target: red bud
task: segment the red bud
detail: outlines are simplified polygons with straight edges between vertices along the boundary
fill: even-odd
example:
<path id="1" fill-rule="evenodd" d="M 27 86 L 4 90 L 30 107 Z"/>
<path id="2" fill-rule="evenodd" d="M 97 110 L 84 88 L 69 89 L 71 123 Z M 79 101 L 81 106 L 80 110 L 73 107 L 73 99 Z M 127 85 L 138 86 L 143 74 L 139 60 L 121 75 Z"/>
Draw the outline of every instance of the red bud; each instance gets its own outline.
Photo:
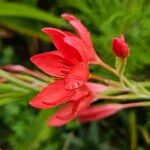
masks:
<path id="1" fill-rule="evenodd" d="M 120 36 L 122 37 L 119 37 L 113 38 L 112 43 L 112 49 L 115 55 L 119 57 L 124 58 L 128 57 L 129 53 L 129 49 L 127 43 L 125 43 L 125 40 L 123 35 Z"/>

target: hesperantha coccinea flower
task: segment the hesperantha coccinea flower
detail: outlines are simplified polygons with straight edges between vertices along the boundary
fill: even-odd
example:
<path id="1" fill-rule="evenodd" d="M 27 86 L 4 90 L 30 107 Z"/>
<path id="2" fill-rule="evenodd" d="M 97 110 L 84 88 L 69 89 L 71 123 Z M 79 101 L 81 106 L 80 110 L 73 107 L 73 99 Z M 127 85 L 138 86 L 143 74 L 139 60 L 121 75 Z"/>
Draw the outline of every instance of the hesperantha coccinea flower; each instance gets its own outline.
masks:
<path id="1" fill-rule="evenodd" d="M 81 21 L 74 16 L 70 14 L 65 13 L 61 15 L 72 25 L 75 30 L 75 33 L 73 33 L 54 28 L 45 27 L 41 30 L 48 35 L 54 44 L 56 48 L 56 50 L 39 54 L 32 56 L 30 60 L 39 68 L 44 72 L 49 75 L 55 77 L 55 81 L 49 84 L 44 88 L 42 89 L 40 93 L 31 99 L 29 103 L 34 107 L 41 109 L 49 109 L 56 106 L 61 105 L 61 108 L 48 119 L 48 125 L 58 127 L 63 125 L 76 118 L 77 118 L 82 122 L 84 122 L 102 119 L 112 115 L 123 109 L 134 107 L 138 107 L 145 104 L 141 103 L 125 104 L 117 104 L 109 103 L 111 104 L 92 105 L 96 100 L 100 98 L 114 99 L 114 98 L 118 99 L 118 97 L 101 95 L 102 92 L 105 92 L 111 89 L 112 94 L 114 91 L 120 93 L 132 93 L 137 94 L 135 90 L 128 91 L 130 87 L 132 89 L 131 85 L 128 86 L 129 81 L 123 76 L 120 84 L 120 82 L 107 79 L 100 77 L 94 76 L 89 73 L 89 64 L 97 64 L 118 76 L 120 75 L 115 69 L 111 67 L 106 64 L 99 58 L 94 49 L 90 34 Z M 120 38 L 113 38 L 113 49 L 118 57 L 128 57 L 128 47 L 124 40 L 123 36 Z M 88 82 L 89 78 L 96 80 L 103 83 L 98 83 Z M 128 98 L 128 95 L 120 95 L 126 98 Z M 121 86 L 122 84 L 124 84 L 122 89 Z"/>
<path id="2" fill-rule="evenodd" d="M 39 94 L 30 101 L 31 105 L 37 108 L 49 108 L 54 107 L 60 104 L 64 104 L 66 105 L 59 110 L 64 113 L 67 108 L 68 115 L 64 115 L 66 119 L 62 119 L 58 122 L 54 121 L 54 117 L 49 121 L 51 125 L 57 126 L 62 125 L 70 120 L 76 116 L 84 109 L 89 105 L 93 98 L 93 94 L 86 84 L 89 76 L 88 63 L 96 61 L 97 57 L 92 44 L 89 33 L 85 27 L 81 23 L 78 19 L 71 15 L 67 14 L 61 15 L 68 20 L 74 27 L 78 32 L 78 36 L 68 32 L 53 28 L 45 28 L 41 30 L 46 33 L 52 40 L 57 49 L 53 51 L 40 54 L 31 57 L 31 61 L 43 71 L 49 75 L 59 78 L 53 83 L 44 88 Z"/>

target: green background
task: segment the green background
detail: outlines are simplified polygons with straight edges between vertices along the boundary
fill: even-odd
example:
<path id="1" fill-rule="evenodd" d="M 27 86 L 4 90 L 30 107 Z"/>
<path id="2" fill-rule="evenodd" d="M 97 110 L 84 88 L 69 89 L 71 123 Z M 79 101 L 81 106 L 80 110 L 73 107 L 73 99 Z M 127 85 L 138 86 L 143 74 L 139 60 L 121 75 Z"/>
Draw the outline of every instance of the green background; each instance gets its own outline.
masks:
<path id="1" fill-rule="evenodd" d="M 143 80 L 145 81 L 149 79 L 150 75 L 149 66 L 150 68 L 150 52 L 149 48 L 150 32 L 150 4 L 149 0 L 9 0 L 0 0 L 0 65 L 3 66 L 9 64 L 20 64 L 35 69 L 35 67 L 29 60 L 30 57 L 35 54 L 54 49 L 54 47 L 49 38 L 41 32 L 41 28 L 49 26 L 73 31 L 71 27 L 60 17 L 61 13 L 66 12 L 72 13 L 76 16 L 81 19 L 90 32 L 96 50 L 100 57 L 111 66 L 114 66 L 114 62 L 115 58 L 112 53 L 111 48 L 111 41 L 114 36 L 119 36 L 123 33 L 130 48 L 130 56 L 127 63 L 126 75 L 131 78 L 137 81 Z M 105 120 L 86 124 L 81 124 L 78 122 L 72 122 L 65 126 L 60 128 L 52 128 L 46 126 L 45 121 L 54 110 L 41 111 L 30 107 L 28 101 L 36 93 L 32 92 L 26 96 L 22 95 L 18 97 L 11 97 L 8 102 L 3 104 L 4 98 L 0 96 L 0 149 L 21 150 L 76 150 L 86 150 L 90 149 L 103 150 L 125 150 L 129 149 L 136 150 L 148 150 L 150 145 L 150 137 L 149 133 L 150 127 L 150 113 L 148 108 L 140 108 L 137 110 L 134 109 L 121 112 L 114 116 Z M 110 78 L 114 76 L 100 68 L 92 67 L 92 72 L 96 73 L 104 77 Z M 4 94 L 1 90 L 0 94 Z"/>

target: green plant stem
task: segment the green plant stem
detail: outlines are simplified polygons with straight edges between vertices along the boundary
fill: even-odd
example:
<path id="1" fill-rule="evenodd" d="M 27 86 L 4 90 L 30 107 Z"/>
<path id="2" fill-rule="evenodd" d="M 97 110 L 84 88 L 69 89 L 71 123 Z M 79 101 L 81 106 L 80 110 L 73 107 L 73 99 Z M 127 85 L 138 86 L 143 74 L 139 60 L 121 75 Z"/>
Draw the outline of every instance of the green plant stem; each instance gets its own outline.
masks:
<path id="1" fill-rule="evenodd" d="M 137 148 L 137 134 L 136 119 L 136 115 L 134 111 L 133 110 L 130 114 L 129 118 L 130 126 L 130 144 L 131 142 L 130 146 L 131 148 L 129 149 L 133 150 L 136 150 Z"/>
<path id="2" fill-rule="evenodd" d="M 98 92 L 102 94 L 100 95 L 114 95 L 115 94 L 116 95 L 125 93 L 129 93 L 130 91 L 130 89 L 126 88 L 110 87 L 112 86 L 110 86 L 107 90 L 103 91 L 100 91 Z"/>
<path id="3" fill-rule="evenodd" d="M 108 70 L 117 76 L 119 76 L 119 72 L 115 69 L 108 65 L 103 61 L 100 59 L 99 60 L 99 61 L 97 65 L 98 65 L 102 67 L 107 70 Z"/>
<path id="4" fill-rule="evenodd" d="M 45 74 L 37 71 L 28 70 L 29 74 L 30 73 L 31 76 L 32 74 L 32 76 L 37 78 L 48 83 L 53 81 L 53 79 Z M 29 71 L 30 71 L 30 72 L 29 72 Z"/>
<path id="5" fill-rule="evenodd" d="M 147 144 L 150 144 L 150 135 L 148 130 L 144 127 L 139 127 L 140 130 L 143 135 L 144 139 Z"/>
<path id="6" fill-rule="evenodd" d="M 123 109 L 126 109 L 136 107 L 150 107 L 150 102 L 137 102 L 133 103 L 130 103 L 124 104 Z"/>
<path id="7" fill-rule="evenodd" d="M 131 83 L 125 76 L 121 75 L 120 74 L 117 70 L 111 67 L 104 62 L 100 59 L 98 65 L 101 66 L 107 70 L 108 70 L 114 74 L 118 77 L 119 77 L 124 88 L 124 83 L 130 88 L 132 92 L 138 95 L 139 95 L 139 98 L 142 94 L 145 95 L 147 95 L 147 97 L 150 97 L 150 92 L 143 87 L 141 85 L 140 89 L 136 86 Z M 143 97 L 145 96 L 141 96 Z"/>
<path id="8" fill-rule="evenodd" d="M 143 82 L 138 82 L 137 85 L 140 85 L 146 87 L 150 87 L 150 81 L 145 81 Z"/>
<path id="9" fill-rule="evenodd" d="M 35 91 L 39 91 L 40 89 L 38 87 L 34 87 L 30 84 L 26 83 L 11 76 L 12 75 L 0 69 L 0 76 L 12 82 L 13 83 L 22 87 L 24 87 L 31 90 Z"/>
<path id="10" fill-rule="evenodd" d="M 96 80 L 108 85 L 120 87 L 121 86 L 119 82 L 111 80 L 98 76 L 94 75 L 95 74 L 90 74 L 90 79 Z"/>
<path id="11" fill-rule="evenodd" d="M 137 87 L 139 87 L 143 92 L 144 93 L 150 96 L 150 92 L 143 86 L 139 84 L 133 83 L 137 85 Z"/>
<path id="12" fill-rule="evenodd" d="M 105 95 L 97 95 L 96 98 L 104 99 L 111 100 L 135 100 L 143 98 L 144 99 L 149 99 L 149 97 L 145 96 L 140 96 L 139 98 L 139 95 L 133 94 L 127 94 L 125 95 L 112 96 L 110 95 L 111 96 Z"/>
<path id="13" fill-rule="evenodd" d="M 115 69 L 108 65 L 100 59 L 98 65 L 111 72 L 115 75 L 120 78 L 120 73 Z M 121 79 L 123 83 L 124 81 L 126 84 L 131 86 L 131 85 L 127 78 L 122 75 Z"/>
<path id="14" fill-rule="evenodd" d="M 9 92 L 9 94 L 7 93 L 0 94 L 0 99 L 5 98 L 9 98 L 21 96 L 23 95 L 23 92 Z M 27 92 L 26 91 L 26 93 L 27 93 Z"/>
<path id="15" fill-rule="evenodd" d="M 27 82 L 32 82 L 36 84 L 38 84 L 42 86 L 46 86 L 47 84 L 47 83 L 32 77 L 27 75 L 21 74 L 14 74 L 12 75 L 22 80 L 29 81 Z"/>

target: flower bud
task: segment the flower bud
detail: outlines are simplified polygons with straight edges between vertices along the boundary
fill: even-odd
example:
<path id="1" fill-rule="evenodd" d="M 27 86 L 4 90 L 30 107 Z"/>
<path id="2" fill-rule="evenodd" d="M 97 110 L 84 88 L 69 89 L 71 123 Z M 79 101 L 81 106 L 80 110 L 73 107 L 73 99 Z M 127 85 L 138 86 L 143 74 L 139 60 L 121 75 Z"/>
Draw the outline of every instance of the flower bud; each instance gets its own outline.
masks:
<path id="1" fill-rule="evenodd" d="M 122 37 L 119 37 L 113 38 L 112 43 L 112 49 L 115 55 L 119 57 L 124 58 L 128 57 L 129 53 L 129 49 L 127 43 L 125 43 L 125 40 L 123 35 L 120 36 Z"/>

